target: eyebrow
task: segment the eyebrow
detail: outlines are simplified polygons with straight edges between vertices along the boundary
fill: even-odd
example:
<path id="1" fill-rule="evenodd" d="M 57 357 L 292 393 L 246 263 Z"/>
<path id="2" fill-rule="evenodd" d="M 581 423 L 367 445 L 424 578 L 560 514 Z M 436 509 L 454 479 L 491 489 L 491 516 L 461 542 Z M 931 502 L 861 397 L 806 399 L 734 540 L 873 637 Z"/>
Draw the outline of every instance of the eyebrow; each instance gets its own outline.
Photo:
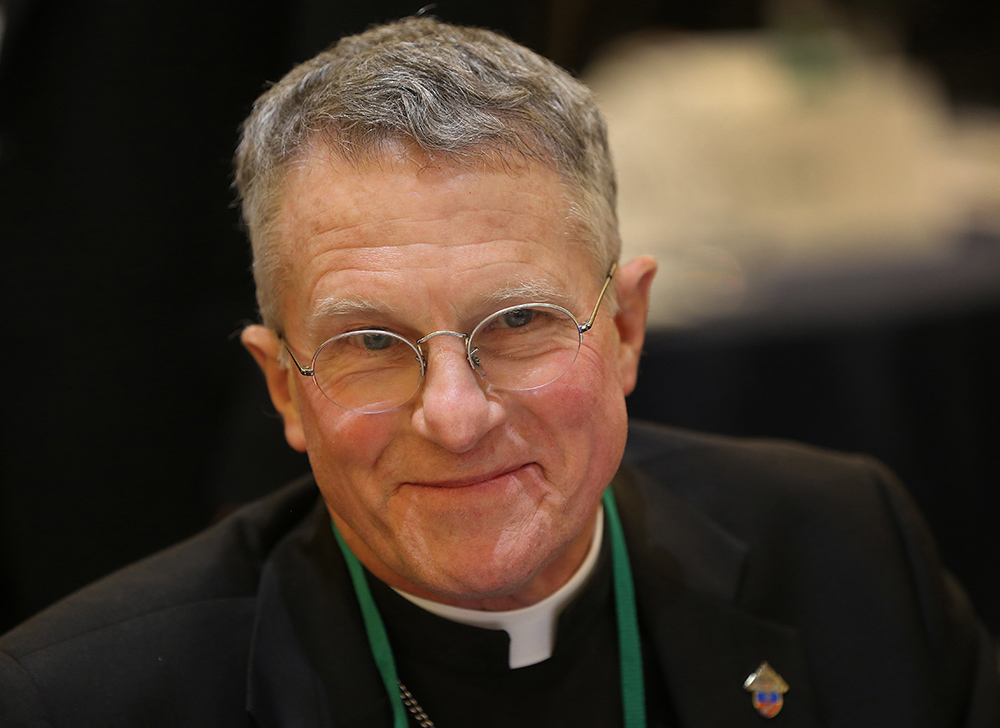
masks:
<path id="1" fill-rule="evenodd" d="M 316 301 L 311 312 L 306 318 L 305 325 L 307 330 L 314 333 L 318 333 L 323 322 L 339 316 L 358 315 L 386 315 L 399 316 L 401 311 L 399 308 L 381 300 L 364 298 L 360 297 L 345 298 L 327 297 Z"/>
<path id="2" fill-rule="evenodd" d="M 572 299 L 567 292 L 543 280 L 524 280 L 509 283 L 495 290 L 484 299 L 484 303 L 501 308 L 513 303 L 554 302 L 565 305 Z"/>

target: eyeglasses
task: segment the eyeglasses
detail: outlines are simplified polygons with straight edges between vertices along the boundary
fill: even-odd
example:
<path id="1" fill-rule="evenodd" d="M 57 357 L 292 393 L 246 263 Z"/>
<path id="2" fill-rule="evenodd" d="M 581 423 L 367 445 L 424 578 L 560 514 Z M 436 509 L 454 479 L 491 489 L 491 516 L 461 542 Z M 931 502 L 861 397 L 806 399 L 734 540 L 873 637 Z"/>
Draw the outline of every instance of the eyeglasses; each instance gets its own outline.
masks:
<path id="1" fill-rule="evenodd" d="M 284 345 L 300 374 L 312 378 L 326 398 L 341 408 L 359 413 L 376 414 L 396 409 L 411 399 L 421 386 L 427 367 L 427 357 L 422 347 L 430 339 L 440 336 L 455 336 L 465 341 L 467 361 L 474 371 L 496 388 L 517 391 L 537 389 L 551 383 L 568 371 L 577 357 L 584 334 L 592 328 L 599 308 L 617 267 L 612 264 L 589 319 L 581 325 L 567 309 L 552 304 L 530 303 L 504 308 L 485 318 L 468 334 L 446 330 L 432 332 L 414 342 L 394 332 L 382 329 L 368 329 L 349 331 L 329 339 L 317 349 L 309 367 L 301 366 L 289 347 Z"/>

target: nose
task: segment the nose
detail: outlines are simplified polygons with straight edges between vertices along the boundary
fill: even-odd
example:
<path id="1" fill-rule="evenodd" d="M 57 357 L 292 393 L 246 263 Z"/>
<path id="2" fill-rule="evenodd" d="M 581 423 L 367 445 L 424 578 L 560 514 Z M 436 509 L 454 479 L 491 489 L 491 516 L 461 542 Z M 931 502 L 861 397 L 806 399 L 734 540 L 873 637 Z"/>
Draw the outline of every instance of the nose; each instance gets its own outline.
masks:
<path id="1" fill-rule="evenodd" d="M 501 423 L 505 416 L 503 404 L 497 397 L 491 396 L 486 381 L 470 367 L 463 340 L 458 340 L 453 336 L 440 336 L 423 344 L 427 357 L 427 368 L 412 418 L 414 429 L 421 436 L 453 452 L 460 453 L 469 451 L 490 431 Z"/>

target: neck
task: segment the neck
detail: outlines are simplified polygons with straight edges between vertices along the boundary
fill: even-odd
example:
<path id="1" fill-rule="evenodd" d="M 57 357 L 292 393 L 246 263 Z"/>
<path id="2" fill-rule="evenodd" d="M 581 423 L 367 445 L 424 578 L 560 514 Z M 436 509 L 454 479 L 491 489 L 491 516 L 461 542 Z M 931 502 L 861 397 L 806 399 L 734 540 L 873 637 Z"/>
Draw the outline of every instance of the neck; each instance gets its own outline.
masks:
<path id="1" fill-rule="evenodd" d="M 480 596 L 457 597 L 445 595 L 425 589 L 405 579 L 379 559 L 351 529 L 331 510 L 331 516 L 346 544 L 366 569 L 381 581 L 399 592 L 443 605 L 469 610 L 494 611 L 508 611 L 522 609 L 539 603 L 565 586 L 579 569 L 589 551 L 601 508 L 597 505 L 578 536 L 556 558 L 528 580 L 513 585 L 503 593 Z"/>

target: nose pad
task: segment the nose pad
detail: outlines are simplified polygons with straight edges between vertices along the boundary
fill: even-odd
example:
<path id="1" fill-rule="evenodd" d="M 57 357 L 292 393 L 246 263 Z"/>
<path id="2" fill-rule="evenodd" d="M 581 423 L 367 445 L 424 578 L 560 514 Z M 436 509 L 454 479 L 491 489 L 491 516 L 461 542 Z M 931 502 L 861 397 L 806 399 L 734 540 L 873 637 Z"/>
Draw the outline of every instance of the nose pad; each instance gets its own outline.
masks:
<path id="1" fill-rule="evenodd" d="M 472 349 L 469 353 L 467 358 L 473 370 L 481 376 L 485 380 L 486 374 L 482 366 L 482 362 L 478 354 L 478 347 Z"/>

